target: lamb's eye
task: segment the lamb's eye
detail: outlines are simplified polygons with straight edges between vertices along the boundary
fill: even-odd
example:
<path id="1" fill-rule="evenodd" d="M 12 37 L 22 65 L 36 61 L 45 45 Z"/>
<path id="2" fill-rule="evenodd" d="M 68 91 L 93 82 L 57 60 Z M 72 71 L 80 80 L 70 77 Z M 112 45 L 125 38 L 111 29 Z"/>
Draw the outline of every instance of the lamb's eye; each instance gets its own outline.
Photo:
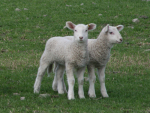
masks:
<path id="1" fill-rule="evenodd" d="M 115 34 L 113 32 L 109 32 L 111 34 Z"/>
<path id="2" fill-rule="evenodd" d="M 85 30 L 86 32 L 88 31 L 86 30 Z"/>
<path id="3" fill-rule="evenodd" d="M 77 30 L 74 31 L 77 32 Z"/>

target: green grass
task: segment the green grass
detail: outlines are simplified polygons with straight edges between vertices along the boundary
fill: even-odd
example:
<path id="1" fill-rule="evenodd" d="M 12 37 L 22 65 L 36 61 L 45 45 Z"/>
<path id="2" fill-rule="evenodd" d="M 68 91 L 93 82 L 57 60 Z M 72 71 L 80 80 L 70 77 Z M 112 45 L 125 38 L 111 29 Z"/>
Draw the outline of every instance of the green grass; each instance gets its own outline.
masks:
<path id="1" fill-rule="evenodd" d="M 150 111 L 150 70 L 150 51 L 144 51 L 150 49 L 150 8 L 150 2 L 146 1 L 138 0 L 92 0 L 94 1 L 86 0 L 78 0 L 74 1 L 66 0 L 27 0 L 23 1 L 19 0 L 1 0 L 0 21 L 0 95 L 0 113 L 21 113 L 25 112 L 34 113 L 50 113 L 54 112 L 85 113 L 141 113 L 149 113 Z M 75 24 L 82 23 L 86 24 L 91 23 L 97 23 L 97 29 L 89 33 L 89 38 L 96 38 L 101 30 L 106 24 L 115 25 L 123 24 L 125 28 L 121 32 L 123 39 L 123 43 L 115 45 L 112 49 L 111 54 L 111 58 L 107 64 L 106 73 L 106 85 L 109 96 L 109 98 L 102 98 L 100 91 L 100 86 L 97 78 L 95 85 L 97 98 L 92 99 L 88 97 L 88 82 L 84 82 L 84 90 L 86 99 L 79 99 L 78 94 L 78 85 L 76 79 L 75 90 L 75 100 L 68 101 L 67 94 L 60 95 L 52 90 L 53 73 L 49 79 L 46 74 L 43 79 L 40 93 L 47 93 L 52 96 L 45 98 L 39 98 L 39 95 L 33 93 L 33 84 L 34 84 L 39 64 L 39 60 L 44 50 L 45 44 L 48 39 L 53 36 L 60 36 L 73 35 L 73 32 L 67 29 L 63 29 L 66 21 L 73 21 Z M 133 23 L 131 19 L 139 18 L 139 23 Z M 18 93 L 21 95 L 16 96 L 12 93 Z M 25 97 L 25 100 L 20 100 L 20 97 Z M 20 9 L 20 11 L 15 11 L 16 7 Z M 140 18 L 143 15 L 149 18 Z M 85 76 L 88 76 L 86 70 Z M 102 14 L 102 16 L 98 16 L 98 14 Z M 25 7 L 29 10 L 24 10 Z M 69 7 L 65 5 L 72 5 Z M 131 26 L 135 29 L 130 28 Z"/>

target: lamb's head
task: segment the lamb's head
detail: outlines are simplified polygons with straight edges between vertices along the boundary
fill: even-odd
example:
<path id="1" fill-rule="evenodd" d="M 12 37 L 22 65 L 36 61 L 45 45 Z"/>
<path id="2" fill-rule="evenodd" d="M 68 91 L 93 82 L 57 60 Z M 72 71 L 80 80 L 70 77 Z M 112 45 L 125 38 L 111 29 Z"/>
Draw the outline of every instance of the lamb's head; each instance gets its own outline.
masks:
<path id="1" fill-rule="evenodd" d="M 96 24 L 92 23 L 87 25 L 81 24 L 76 25 L 73 23 L 69 21 L 67 22 L 66 23 L 66 27 L 74 31 L 74 40 L 80 42 L 86 42 L 88 39 L 88 31 L 94 30 L 96 28 Z"/>
<path id="2" fill-rule="evenodd" d="M 123 25 L 113 26 L 109 26 L 109 24 L 103 28 L 102 32 L 106 33 L 105 34 L 105 36 L 106 34 L 109 42 L 109 43 L 113 44 L 120 43 L 123 41 L 122 37 L 120 33 L 120 31 L 125 27 Z"/>

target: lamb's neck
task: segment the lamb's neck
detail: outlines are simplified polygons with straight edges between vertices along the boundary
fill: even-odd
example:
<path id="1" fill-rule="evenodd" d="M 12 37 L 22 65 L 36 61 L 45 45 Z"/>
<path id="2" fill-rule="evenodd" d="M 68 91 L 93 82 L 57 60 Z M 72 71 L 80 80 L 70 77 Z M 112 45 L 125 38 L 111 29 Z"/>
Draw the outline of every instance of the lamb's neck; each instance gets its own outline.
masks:
<path id="1" fill-rule="evenodd" d="M 95 43 L 92 44 L 92 47 L 91 52 L 95 55 L 93 56 L 97 56 L 94 58 L 98 60 L 96 61 L 101 60 L 98 58 L 103 58 L 107 60 L 109 59 L 111 49 L 113 46 L 114 45 L 110 45 L 107 39 L 107 37 L 103 37 L 99 36 L 95 42 Z"/>
<path id="2" fill-rule="evenodd" d="M 72 45 L 72 47 L 82 50 L 87 50 L 87 41 L 85 42 L 78 42 L 74 41 L 71 45 Z"/>
<path id="3" fill-rule="evenodd" d="M 70 48 L 70 53 L 72 53 L 73 57 L 77 57 L 74 59 L 81 59 L 79 60 L 83 59 L 87 59 L 88 57 L 88 52 L 87 43 L 83 42 L 85 43 L 73 42 L 70 47 L 69 50 Z"/>
<path id="4" fill-rule="evenodd" d="M 110 51 L 113 46 L 114 45 L 110 43 L 106 35 L 102 34 L 101 33 L 98 37 L 96 42 L 99 47 L 97 47 L 102 49 L 100 50 L 106 50 Z"/>

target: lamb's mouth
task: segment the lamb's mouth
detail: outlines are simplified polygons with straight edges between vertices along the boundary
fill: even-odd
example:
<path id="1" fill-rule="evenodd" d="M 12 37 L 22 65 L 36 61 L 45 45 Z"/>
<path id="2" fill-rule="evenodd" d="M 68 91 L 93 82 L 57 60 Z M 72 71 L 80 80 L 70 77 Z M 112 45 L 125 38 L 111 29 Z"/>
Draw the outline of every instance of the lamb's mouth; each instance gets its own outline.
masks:
<path id="1" fill-rule="evenodd" d="M 117 43 L 122 43 L 122 41 L 117 41 Z"/>
<path id="2" fill-rule="evenodd" d="M 81 42 L 83 42 L 83 39 L 78 40 Z"/>

